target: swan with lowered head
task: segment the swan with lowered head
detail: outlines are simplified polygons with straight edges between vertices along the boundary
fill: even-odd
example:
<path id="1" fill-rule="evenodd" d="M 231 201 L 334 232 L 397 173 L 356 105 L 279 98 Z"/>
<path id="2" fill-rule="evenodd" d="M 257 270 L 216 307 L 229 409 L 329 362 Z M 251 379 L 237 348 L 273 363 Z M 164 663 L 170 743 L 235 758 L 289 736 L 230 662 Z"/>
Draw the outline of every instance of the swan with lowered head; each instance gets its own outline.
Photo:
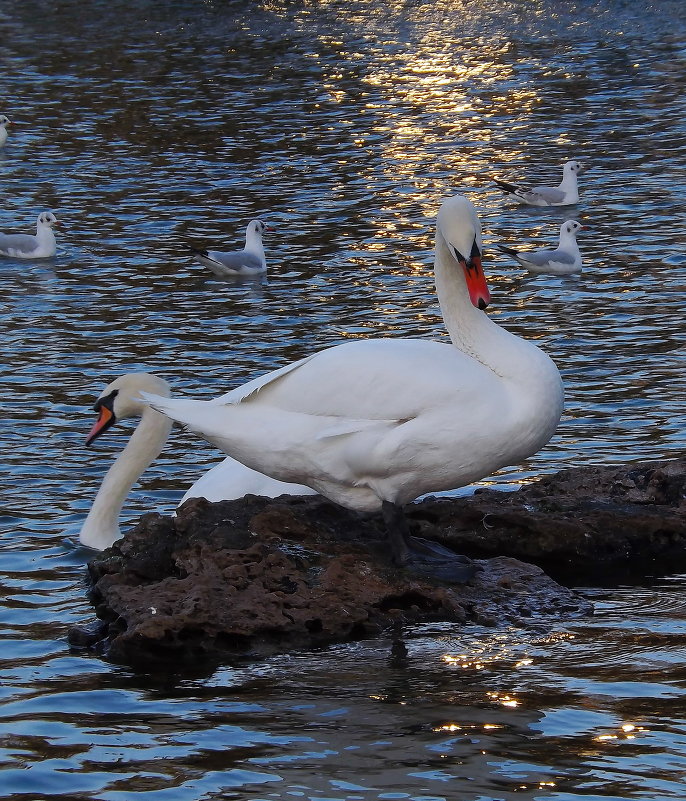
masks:
<path id="1" fill-rule="evenodd" d="M 42 212 L 38 217 L 36 234 L 0 234 L 0 255 L 25 259 L 49 258 L 55 255 L 56 249 L 56 241 L 52 227 L 59 224 L 53 213 L 49 212 Z"/>
<path id="2" fill-rule="evenodd" d="M 576 238 L 576 232 L 585 227 L 575 220 L 567 220 L 561 227 L 558 247 L 554 249 L 544 249 L 533 251 L 521 251 L 498 245 L 499 250 L 515 259 L 522 266 L 531 272 L 558 275 L 569 275 L 581 272 L 582 268 L 582 259 Z"/>
<path id="3" fill-rule="evenodd" d="M 200 263 L 209 268 L 217 277 L 222 278 L 260 274 L 266 272 L 267 268 L 266 259 L 262 240 L 262 236 L 265 230 L 270 230 L 262 220 L 255 219 L 248 224 L 246 231 L 245 246 L 243 250 L 227 252 L 199 249 L 189 247 L 190 251 Z"/>
<path id="4" fill-rule="evenodd" d="M 81 529 L 79 537 L 81 543 L 94 549 L 104 549 L 121 537 L 119 519 L 124 502 L 131 489 L 142 473 L 160 453 L 170 433 L 171 423 L 168 417 L 155 411 L 139 399 L 140 392 L 148 391 L 166 397 L 170 395 L 169 383 L 149 373 L 131 373 L 118 378 L 105 388 L 96 401 L 95 407 L 98 417 L 86 440 L 87 446 L 122 419 L 140 417 L 140 421 L 123 450 L 107 473 Z M 300 495 L 316 493 L 308 487 L 298 486 L 271 479 L 228 457 L 202 476 L 185 494 L 179 506 L 189 498 L 204 497 L 211 501 L 228 500 L 242 497 L 248 493 L 276 497 L 283 494 Z"/>
<path id="5" fill-rule="evenodd" d="M 577 176 L 584 171 L 584 166 L 580 161 L 570 160 L 563 166 L 563 177 L 561 182 L 557 187 L 543 186 L 534 186 L 529 188 L 525 186 L 502 181 L 498 179 L 493 179 L 497 187 L 504 191 L 510 199 L 522 204 L 537 206 L 564 206 L 579 203 L 579 196 Z"/>
<path id="6" fill-rule="evenodd" d="M 400 507 L 423 494 L 453 489 L 481 479 L 501 467 L 520 462 L 546 445 L 558 424 L 564 402 L 560 374 L 551 359 L 531 343 L 502 329 L 483 312 L 490 298 L 481 266 L 482 239 L 479 221 L 471 202 L 459 195 L 444 201 L 438 214 L 435 249 L 435 280 L 441 309 L 452 343 L 418 339 L 365 339 L 334 346 L 250 382 L 212 401 L 198 401 L 143 395 L 151 405 L 247 465 L 283 481 L 306 484 L 341 506 L 365 512 L 383 511 L 395 563 L 426 571 L 427 560 L 443 576 L 463 581 L 473 573 L 447 548 L 426 557 L 410 535 Z"/>

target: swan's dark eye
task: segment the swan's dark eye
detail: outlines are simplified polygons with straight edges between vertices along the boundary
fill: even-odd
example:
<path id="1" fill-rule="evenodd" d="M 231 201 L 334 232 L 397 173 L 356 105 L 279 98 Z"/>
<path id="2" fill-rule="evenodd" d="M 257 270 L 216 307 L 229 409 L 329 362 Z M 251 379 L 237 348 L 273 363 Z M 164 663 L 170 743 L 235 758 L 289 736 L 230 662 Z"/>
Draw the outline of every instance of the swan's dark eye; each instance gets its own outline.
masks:
<path id="1" fill-rule="evenodd" d="M 97 399 L 95 403 L 93 408 L 95 412 L 99 412 L 103 406 L 108 409 L 112 412 L 113 410 L 114 401 L 120 391 L 118 389 L 114 389 L 106 396 Z"/>

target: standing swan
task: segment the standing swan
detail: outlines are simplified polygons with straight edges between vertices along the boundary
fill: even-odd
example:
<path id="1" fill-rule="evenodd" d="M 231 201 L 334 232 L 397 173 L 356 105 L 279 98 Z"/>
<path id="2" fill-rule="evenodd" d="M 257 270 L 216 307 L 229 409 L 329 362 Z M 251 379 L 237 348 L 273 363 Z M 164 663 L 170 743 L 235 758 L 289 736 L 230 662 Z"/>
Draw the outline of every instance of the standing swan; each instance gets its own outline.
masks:
<path id="1" fill-rule="evenodd" d="M 426 571 L 428 561 L 444 577 L 463 581 L 472 574 L 453 552 L 420 554 L 399 507 L 423 494 L 453 489 L 481 479 L 501 467 L 522 461 L 548 442 L 558 423 L 564 403 L 560 374 L 550 358 L 532 344 L 504 330 L 483 312 L 490 298 L 481 266 L 482 239 L 479 222 L 472 204 L 459 194 L 444 201 L 438 214 L 435 251 L 435 278 L 442 314 L 453 344 L 419 339 L 372 339 L 352 341 L 333 347 L 254 380 L 212 401 L 198 401 L 143 395 L 153 408 L 180 422 L 243 463 L 283 481 L 305 483 L 329 499 L 351 509 L 368 512 L 383 510 L 395 563 Z"/>
<path id="2" fill-rule="evenodd" d="M 98 417 L 86 440 L 87 446 L 120 420 L 129 417 L 141 417 L 140 421 L 126 446 L 107 473 L 83 525 L 79 537 L 81 543 L 94 549 L 104 549 L 120 538 L 119 517 L 125 500 L 140 475 L 160 453 L 171 431 L 171 422 L 168 417 L 153 410 L 139 399 L 140 392 L 148 391 L 166 397 L 170 396 L 170 388 L 166 381 L 148 373 L 133 373 L 119 377 L 102 391 L 95 404 Z M 310 488 L 280 482 L 263 475 L 228 457 L 201 477 L 185 494 L 180 504 L 193 497 L 204 497 L 211 501 L 237 499 L 249 493 L 274 497 L 284 494 L 298 495 L 315 494 Z"/>

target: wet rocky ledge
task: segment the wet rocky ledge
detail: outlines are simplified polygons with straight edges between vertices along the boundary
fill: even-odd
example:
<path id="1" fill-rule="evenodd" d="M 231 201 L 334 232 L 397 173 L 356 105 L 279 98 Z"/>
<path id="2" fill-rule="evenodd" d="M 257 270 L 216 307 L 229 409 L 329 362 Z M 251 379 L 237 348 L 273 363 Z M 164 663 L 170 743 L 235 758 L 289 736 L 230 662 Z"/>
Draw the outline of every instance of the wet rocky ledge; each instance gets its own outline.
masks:
<path id="1" fill-rule="evenodd" d="M 124 537 L 89 563 L 90 597 L 98 619 L 69 631 L 72 646 L 93 649 L 115 661 L 131 665 L 184 664 L 261 656 L 382 635 L 401 636 L 405 625 L 439 621 L 465 625 L 554 625 L 555 621 L 592 613 L 591 605 L 571 587 L 600 580 L 607 584 L 619 570 L 647 574 L 686 568 L 686 459 L 615 466 L 573 468 L 541 479 L 513 492 L 481 490 L 465 498 L 428 498 L 405 509 L 414 534 L 439 542 L 476 560 L 478 571 L 466 585 L 452 585 L 394 568 L 389 562 L 381 517 L 355 515 L 319 497 L 247 498 L 218 503 L 193 498 L 174 517 L 148 513 Z"/>

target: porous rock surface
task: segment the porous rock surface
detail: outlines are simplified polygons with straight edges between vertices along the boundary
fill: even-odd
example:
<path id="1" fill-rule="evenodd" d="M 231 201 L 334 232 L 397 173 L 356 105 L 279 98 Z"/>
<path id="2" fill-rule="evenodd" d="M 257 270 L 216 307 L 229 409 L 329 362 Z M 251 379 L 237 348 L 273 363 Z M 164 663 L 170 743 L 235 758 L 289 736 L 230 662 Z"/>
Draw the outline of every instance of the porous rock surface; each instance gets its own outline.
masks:
<path id="1" fill-rule="evenodd" d="M 89 563 L 90 593 L 99 620 L 70 631 L 71 644 L 96 648 L 113 660 L 131 664 L 175 663 L 220 660 L 238 655 L 256 656 L 362 638 L 400 630 L 404 624 L 437 621 L 494 625 L 588 614 L 592 608 L 581 596 L 553 581 L 536 563 L 571 573 L 581 580 L 599 569 L 683 558 L 686 535 L 686 461 L 676 460 L 614 467 L 583 467 L 548 476 L 513 493 L 486 490 L 462 499 L 425 499 L 406 508 L 413 533 L 448 544 L 454 550 L 477 558 L 478 572 L 466 585 L 452 585 L 406 573 L 389 564 L 382 519 L 351 513 L 319 497 L 247 498 L 213 504 L 201 499 L 189 500 L 173 518 L 150 513 L 114 545 Z"/>

